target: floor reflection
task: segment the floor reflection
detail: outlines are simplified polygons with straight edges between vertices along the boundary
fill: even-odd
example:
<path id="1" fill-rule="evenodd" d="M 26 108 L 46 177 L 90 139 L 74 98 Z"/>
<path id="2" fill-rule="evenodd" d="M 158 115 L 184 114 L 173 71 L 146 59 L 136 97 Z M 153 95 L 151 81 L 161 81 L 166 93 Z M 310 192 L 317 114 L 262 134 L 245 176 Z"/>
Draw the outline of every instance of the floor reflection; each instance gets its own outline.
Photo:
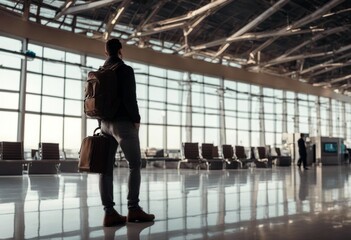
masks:
<path id="1" fill-rule="evenodd" d="M 351 210 L 350 165 L 341 166 L 313 167 L 308 171 L 299 170 L 295 167 L 264 169 L 250 169 L 219 171 L 206 171 L 163 169 L 142 169 L 141 204 L 145 211 L 154 213 L 157 220 L 153 223 L 131 223 L 114 228 L 102 228 L 103 213 L 98 190 L 98 174 L 31 175 L 0 177 L 0 239 L 144 239 L 259 239 L 271 237 L 289 239 L 305 239 L 312 234 L 322 239 L 338 236 L 343 237 L 351 228 Z M 115 172 L 115 186 L 114 193 L 117 211 L 127 215 L 126 199 L 128 169 L 118 168 Z"/>

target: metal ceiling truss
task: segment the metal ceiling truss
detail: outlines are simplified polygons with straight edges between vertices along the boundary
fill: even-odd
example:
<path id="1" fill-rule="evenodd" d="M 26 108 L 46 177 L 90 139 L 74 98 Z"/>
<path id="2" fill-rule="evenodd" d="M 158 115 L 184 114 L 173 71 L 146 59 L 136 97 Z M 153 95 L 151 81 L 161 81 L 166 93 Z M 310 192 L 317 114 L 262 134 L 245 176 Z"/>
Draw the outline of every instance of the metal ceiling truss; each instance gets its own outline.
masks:
<path id="1" fill-rule="evenodd" d="M 277 33 L 279 33 L 287 31 L 291 29 L 296 29 L 302 27 L 307 24 L 313 21 L 322 17 L 327 12 L 331 9 L 344 1 L 345 0 L 332 0 L 321 8 L 309 15 L 304 17 L 296 22 L 291 24 L 290 26 L 281 28 Z M 270 45 L 274 42 L 279 38 L 279 34 L 278 36 L 268 40 L 257 48 L 250 52 L 254 55 L 255 55 L 260 51 L 261 51 Z"/>
<path id="2" fill-rule="evenodd" d="M 234 39 L 239 36 L 247 32 L 258 25 L 269 17 L 284 6 L 284 5 L 290 1 L 291 0 L 281 0 L 279 1 L 269 8 L 255 19 L 233 34 L 220 46 L 217 52 L 214 57 L 217 57 L 224 53 L 224 52 L 230 45 L 230 39 Z"/>
<path id="3" fill-rule="evenodd" d="M 115 26 L 118 22 L 123 12 L 128 6 L 131 2 L 131 0 L 123 0 L 122 2 L 115 11 L 115 12 L 112 13 L 108 19 L 107 23 L 106 24 L 105 31 L 103 34 L 103 38 L 105 41 L 109 39 L 111 33 Z"/>
<path id="4" fill-rule="evenodd" d="M 62 15 L 71 14 L 76 14 L 90 10 L 99 8 L 107 6 L 114 3 L 120 2 L 123 0 L 104 0 L 94 1 L 84 4 L 82 4 L 74 6 L 74 2 L 77 0 L 69 0 L 66 2 L 73 2 L 66 8 L 65 8 L 59 13 L 57 13 Z"/>
<path id="5" fill-rule="evenodd" d="M 306 46 L 310 44 L 326 37 L 332 34 L 333 34 L 348 30 L 350 26 L 351 25 L 347 25 L 347 26 L 338 27 L 330 29 L 323 31 L 317 35 L 313 36 L 308 40 L 303 42 L 295 47 L 289 50 L 280 56 L 267 62 L 267 63 L 261 65 L 261 67 L 268 67 L 272 65 L 274 63 L 284 59 L 290 55 L 291 54 Z"/>
<path id="6" fill-rule="evenodd" d="M 145 36 L 159 33 L 175 29 L 182 28 L 193 25 L 194 28 L 197 25 L 207 16 L 217 9 L 232 1 L 233 0 L 216 0 L 198 9 L 190 11 L 186 14 L 177 17 L 171 18 L 156 22 L 143 25 L 140 29 L 132 35 L 136 37 L 141 37 Z M 187 31 L 191 28 L 189 27 Z"/>
<path id="7" fill-rule="evenodd" d="M 297 79 L 319 86 L 327 86 L 345 91 L 351 91 L 351 51 L 351 19 L 349 13 L 351 9 L 350 2 L 343 0 L 316 0 L 312 1 L 280 0 L 257 2 L 253 0 L 199 0 L 193 1 L 183 0 L 179 1 L 163 0 L 99 0 L 95 1 L 65 0 L 59 1 L 37 0 L 23 0 L 19 1 L 0 1 L 0 8 L 17 13 L 22 11 L 22 18 L 26 21 L 36 21 L 37 23 L 72 31 L 90 38 L 106 40 L 112 36 L 122 35 L 123 40 L 130 44 L 151 48 L 156 45 L 158 49 L 167 48 L 171 53 L 202 60 L 231 65 L 239 64 L 248 71 L 258 71 Z M 297 11 L 292 15 L 292 21 L 285 24 L 286 20 L 285 12 L 292 8 Z M 282 46 L 278 40 L 288 39 Z M 36 12 L 32 11 L 35 4 Z M 251 17 L 252 12 L 258 13 Z"/>

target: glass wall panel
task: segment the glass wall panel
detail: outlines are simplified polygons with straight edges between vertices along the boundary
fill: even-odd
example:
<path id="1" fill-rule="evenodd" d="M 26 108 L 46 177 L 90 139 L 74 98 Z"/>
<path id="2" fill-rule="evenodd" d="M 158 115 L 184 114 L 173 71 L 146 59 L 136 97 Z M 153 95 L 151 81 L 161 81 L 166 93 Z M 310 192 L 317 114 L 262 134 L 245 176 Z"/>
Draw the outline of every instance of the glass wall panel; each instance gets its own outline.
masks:
<path id="1" fill-rule="evenodd" d="M 192 142 L 194 142 L 203 143 L 204 141 L 204 129 L 202 128 L 193 127 L 192 130 Z M 184 134 L 183 136 L 185 136 Z M 184 139 L 183 140 L 184 142 Z"/>
<path id="2" fill-rule="evenodd" d="M 80 79 L 82 76 L 82 71 L 80 67 L 78 66 L 67 64 L 65 66 L 65 76 L 68 78 L 76 79 Z"/>
<path id="3" fill-rule="evenodd" d="M 0 108 L 8 109 L 12 109 L 17 110 L 19 107 L 19 93 L 3 92 L 0 91 Z"/>
<path id="4" fill-rule="evenodd" d="M 60 147 L 60 149 L 62 149 L 63 143 L 63 117 L 50 116 L 46 115 L 42 115 L 41 126 L 41 142 L 44 142 L 59 143 Z"/>
<path id="5" fill-rule="evenodd" d="M 140 127 L 139 131 L 139 135 L 140 145 L 141 149 L 146 149 L 147 147 L 147 125 L 143 124 L 141 124 Z"/>
<path id="6" fill-rule="evenodd" d="M 233 145 L 233 146 L 237 145 L 237 131 L 235 130 L 226 130 L 226 144 Z"/>
<path id="7" fill-rule="evenodd" d="M 70 98 L 80 100 L 83 98 L 83 93 L 84 85 L 82 81 L 65 79 L 65 96 L 66 98 Z"/>
<path id="8" fill-rule="evenodd" d="M 180 143 L 180 127 L 169 127 L 171 126 L 167 127 L 167 149 L 179 149 Z"/>
<path id="9" fill-rule="evenodd" d="M 215 146 L 218 145 L 219 141 L 219 129 L 217 128 L 206 128 L 205 131 L 205 143 L 213 143 Z"/>
<path id="10" fill-rule="evenodd" d="M 148 138 L 149 143 L 148 147 L 161 148 L 163 148 L 164 141 L 163 140 L 163 133 L 164 127 L 162 126 L 150 125 L 149 128 L 149 140 Z"/>
<path id="11" fill-rule="evenodd" d="M 38 149 L 38 145 L 40 141 L 40 123 L 41 125 L 40 119 L 40 115 L 36 114 L 25 114 L 25 127 L 24 138 L 25 148 L 28 149 Z"/>
<path id="12" fill-rule="evenodd" d="M 14 112 L 0 111 L 0 117 L 1 121 L 0 128 L 0 141 L 17 141 L 17 129 L 18 117 L 18 113 L 16 112 Z"/>
<path id="13" fill-rule="evenodd" d="M 1 46 L 0 49 L 0 66 L 3 68 L 13 68 L 20 69 L 21 63 L 21 59 L 23 59 L 23 57 L 19 54 L 5 52 L 1 52 Z M 21 50 L 19 49 L 15 50 L 18 52 Z"/>
<path id="14" fill-rule="evenodd" d="M 259 132 L 254 131 L 252 132 L 251 133 L 251 142 L 250 146 L 260 146 L 260 137 Z"/>
<path id="15" fill-rule="evenodd" d="M 47 76 L 44 75 L 43 80 L 43 94 L 54 96 L 63 97 L 64 91 L 64 79 L 55 77 Z"/>
<path id="16" fill-rule="evenodd" d="M 62 98 L 48 97 L 42 97 L 42 112 L 47 113 L 59 114 L 63 114 L 63 100 Z M 53 107 L 54 106 L 56 107 Z"/>
<path id="17" fill-rule="evenodd" d="M 43 73 L 48 75 L 57 76 L 63 77 L 65 74 L 65 65 L 63 63 L 55 62 L 51 62 L 45 61 L 43 65 Z M 45 47 L 44 51 L 46 49 Z"/>
<path id="18" fill-rule="evenodd" d="M 137 84 L 136 89 L 137 93 L 137 97 L 140 101 L 140 99 L 145 100 L 147 100 L 147 95 L 148 97 L 147 90 L 148 89 L 146 84 Z"/>
<path id="19" fill-rule="evenodd" d="M 181 113 L 177 111 L 174 110 L 170 111 L 171 110 L 167 111 L 167 124 L 170 125 L 179 125 L 181 124 L 180 120 L 181 122 Z"/>
<path id="20" fill-rule="evenodd" d="M 36 93 L 40 94 L 42 90 L 42 75 L 37 74 L 27 73 L 27 77 L 26 92 L 29 93 Z"/>
<path id="21" fill-rule="evenodd" d="M 165 121 L 165 111 L 161 110 L 150 109 L 149 112 L 149 123 L 154 123 L 163 124 Z"/>
<path id="22" fill-rule="evenodd" d="M 96 69 L 98 69 L 101 65 L 102 67 L 105 61 L 104 59 L 100 59 L 87 56 L 86 59 L 86 65 L 91 68 L 93 69 L 91 70 Z"/>
<path id="23" fill-rule="evenodd" d="M 150 86 L 149 89 L 149 100 L 152 101 L 165 102 L 165 89 L 163 88 L 158 87 L 154 87 Z"/>
<path id="24" fill-rule="evenodd" d="M 5 90 L 10 90 L 19 91 L 20 85 L 20 71 L 10 70 L 5 69 L 1 68 L 1 64 L 0 66 L 0 76 L 5 76 L 0 78 L 0 89 Z"/>
<path id="25" fill-rule="evenodd" d="M 239 145 L 243 146 L 248 147 L 250 146 L 249 139 L 249 132 L 247 131 L 238 130 L 238 145 Z"/>
<path id="26" fill-rule="evenodd" d="M 81 101 L 73 100 L 65 100 L 65 112 L 63 112 L 67 115 L 77 116 L 81 116 L 82 112 L 82 103 Z"/>
<path id="27" fill-rule="evenodd" d="M 27 61 L 27 70 L 31 72 L 35 72 L 40 73 L 42 72 L 43 65 L 43 61 L 42 60 L 38 58 L 34 58 L 34 59 Z M 44 47 L 29 43 L 28 46 L 28 50 L 33 51 L 36 55 L 38 57 L 42 57 L 43 55 L 43 48 Z"/>
<path id="28" fill-rule="evenodd" d="M 78 157 L 78 153 L 80 148 L 81 142 L 81 119 L 79 118 L 73 118 L 65 117 L 64 120 L 64 144 L 63 148 L 65 149 L 69 149 L 70 151 L 75 153 L 75 157 Z"/>
<path id="29" fill-rule="evenodd" d="M 30 94 L 26 94 L 26 111 L 36 112 L 40 112 L 41 110 L 41 96 L 37 95 Z"/>
<path id="30" fill-rule="evenodd" d="M 226 129 L 236 129 L 236 120 L 237 120 L 235 116 L 230 116 L 226 115 L 225 119 Z"/>
<path id="31" fill-rule="evenodd" d="M 281 135 L 283 123 L 283 108 L 287 102 L 287 131 L 291 133 L 298 131 L 308 133 L 312 136 L 317 134 L 317 119 L 316 96 L 269 88 L 198 74 L 182 72 L 133 62 L 124 61 L 135 69 L 137 95 L 142 124 L 140 131 L 140 140 L 142 148 L 151 147 L 163 148 L 166 143 L 168 148 L 180 148 L 179 142 L 184 142 L 190 129 L 193 142 L 219 144 L 219 122 L 220 118 L 218 89 L 224 87 L 224 113 L 226 142 L 233 145 L 258 146 L 262 140 L 260 136 L 264 135 L 266 144 L 272 145 L 281 143 Z M 21 54 L 10 53 L 6 50 L 21 52 L 22 44 L 20 40 L 0 36 L 0 74 L 7 77 L 0 78 L 0 114 L 5 115 L 0 119 L 7 119 L 8 109 L 12 111 L 10 128 L 1 129 L 1 137 L 5 136 L 9 139 L 17 139 L 21 63 L 22 59 L 27 60 L 25 112 L 25 148 L 36 148 L 39 141 L 59 142 L 61 147 L 68 151 L 74 151 L 80 146 L 83 91 L 86 71 L 96 69 L 104 64 L 105 59 L 92 57 L 29 43 L 27 48 L 36 53 L 36 56 L 45 58 L 45 60 L 24 58 Z M 351 143 L 351 108 L 351 104 L 345 104 L 339 101 L 320 97 L 321 136 L 347 137 Z M 91 135 L 97 124 L 97 120 L 87 119 L 87 134 Z M 167 130 L 165 136 L 168 141 L 163 141 L 165 128 Z M 83 61 L 87 67 L 80 67 Z M 261 123 L 265 125 L 261 130 Z"/>

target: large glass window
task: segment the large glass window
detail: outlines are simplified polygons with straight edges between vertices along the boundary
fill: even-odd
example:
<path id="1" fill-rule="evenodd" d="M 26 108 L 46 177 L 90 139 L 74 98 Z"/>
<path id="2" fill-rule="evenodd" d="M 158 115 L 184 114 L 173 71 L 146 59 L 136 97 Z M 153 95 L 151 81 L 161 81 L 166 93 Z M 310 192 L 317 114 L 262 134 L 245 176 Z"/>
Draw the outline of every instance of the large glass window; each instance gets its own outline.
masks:
<path id="1" fill-rule="evenodd" d="M 140 140 L 142 149 L 150 147 L 174 149 L 179 149 L 181 143 L 189 139 L 200 144 L 206 142 L 216 145 L 223 143 L 248 147 L 258 146 L 264 142 L 269 145 L 280 145 L 282 131 L 286 124 L 288 134 L 296 131 L 308 133 L 312 136 L 317 135 L 320 114 L 320 136 L 346 137 L 351 144 L 351 108 L 351 104 L 320 96 L 320 108 L 316 96 L 269 88 L 205 75 L 172 70 L 135 62 L 124 61 L 133 67 L 136 75 L 137 98 L 141 117 Z M 77 154 L 83 132 L 90 135 L 97 126 L 97 120 L 86 119 L 86 129 L 82 129 L 82 124 L 84 84 L 88 71 L 97 69 L 104 64 L 104 59 L 57 49 L 29 42 L 28 49 L 36 53 L 37 57 L 33 59 L 25 58 L 22 54 L 22 44 L 21 40 L 0 36 L 0 72 L 2 76 L 0 83 L 0 140 L 13 141 L 17 140 L 20 121 L 24 123 L 24 145 L 26 150 L 37 148 L 40 141 L 56 142 L 60 144 L 60 149 Z M 21 93 L 22 59 L 27 65 L 27 72 L 23 73 L 26 87 L 23 102 Z M 221 139 L 220 120 L 224 119 L 225 139 Z M 19 120 L 21 103 L 25 103 L 23 121 Z M 220 97 L 224 89 L 223 116 L 220 110 Z"/>

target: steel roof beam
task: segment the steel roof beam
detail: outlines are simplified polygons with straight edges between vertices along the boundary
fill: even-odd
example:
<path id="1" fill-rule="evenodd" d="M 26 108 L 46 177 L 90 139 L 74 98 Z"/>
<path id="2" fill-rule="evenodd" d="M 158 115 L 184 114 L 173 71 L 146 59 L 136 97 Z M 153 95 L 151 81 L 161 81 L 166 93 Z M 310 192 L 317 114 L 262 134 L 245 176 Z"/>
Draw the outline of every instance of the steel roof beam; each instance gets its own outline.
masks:
<path id="1" fill-rule="evenodd" d="M 194 50 L 200 50 L 209 48 L 217 46 L 223 43 L 229 43 L 248 40 L 255 40 L 272 37 L 277 35 L 277 31 L 269 31 L 271 32 L 251 33 L 247 33 L 240 36 L 228 38 L 225 38 L 217 40 L 204 44 L 193 47 L 191 48 Z M 307 30 L 303 30 L 291 29 L 293 30 L 281 33 L 280 32 L 280 36 L 284 36 L 299 35 L 303 34 L 316 32 L 316 30 L 306 29 Z"/>
<path id="2" fill-rule="evenodd" d="M 329 72 L 338 68 L 347 67 L 345 66 L 350 66 L 351 64 L 351 60 L 349 60 L 344 63 L 340 63 L 330 64 L 332 66 L 323 69 L 310 75 L 310 77 L 314 77 L 325 73 Z"/>
<path id="3" fill-rule="evenodd" d="M 316 66 L 318 69 L 318 66 L 322 66 L 322 69 L 325 64 L 330 64 L 334 62 L 334 60 L 330 60 L 325 62 L 309 68 L 305 69 L 299 73 L 302 75 L 312 71 L 316 69 Z M 351 44 L 348 45 L 343 47 L 342 47 L 335 51 L 333 51 L 333 54 L 338 54 L 344 51 L 350 50 L 351 48 Z M 323 72 L 319 73 L 315 73 L 311 76 L 315 76 L 326 72 L 324 69 Z M 334 67 L 328 70 L 328 71 L 332 70 L 336 68 L 340 67 L 342 66 L 332 66 Z"/>
<path id="4" fill-rule="evenodd" d="M 62 15 L 73 14 L 75 14 L 93 9 L 100 8 L 108 5 L 114 3 L 120 2 L 123 0 L 100 0 L 98 1 L 90 2 L 86 4 L 82 4 L 74 6 L 72 6 L 73 4 L 67 9 L 61 12 Z"/>
<path id="5" fill-rule="evenodd" d="M 134 35 L 138 37 L 143 36 L 151 35 L 157 33 L 183 27 L 186 26 L 188 21 L 197 17 L 200 16 L 200 18 L 204 15 L 208 16 L 210 11 L 211 13 L 213 10 L 223 6 L 234 0 L 216 0 L 198 9 L 191 11 L 184 15 L 152 23 L 147 24 L 142 27 L 141 31 L 135 32 Z"/>
<path id="6" fill-rule="evenodd" d="M 304 47 L 305 46 L 317 41 L 330 35 L 333 34 L 344 31 L 349 29 L 350 25 L 345 25 L 347 26 L 338 27 L 326 30 L 327 31 L 322 32 L 315 36 L 312 36 L 311 39 L 308 40 L 303 42 L 295 47 L 289 50 L 280 56 L 267 62 L 263 67 L 268 67 L 270 63 L 275 62 L 278 60 L 284 59 L 285 58 L 294 52 Z"/>
<path id="7" fill-rule="evenodd" d="M 280 0 L 271 7 L 264 12 L 252 21 L 230 36 L 229 39 L 237 37 L 247 32 L 261 23 L 277 11 L 290 1 L 291 0 Z M 223 53 L 230 45 L 229 41 L 225 43 L 223 43 L 219 48 L 215 56 L 217 57 Z"/>
<path id="8" fill-rule="evenodd" d="M 153 18 L 159 11 L 162 7 L 168 0 L 163 0 L 165 1 L 159 1 L 156 6 L 152 9 L 152 12 L 148 15 L 144 21 L 142 21 L 140 25 L 136 27 L 135 31 L 134 32 L 131 36 L 132 37 L 134 37 L 136 32 L 138 32 Z"/>
<path id="9" fill-rule="evenodd" d="M 131 2 L 131 0 L 123 0 L 123 2 L 119 5 L 117 9 L 114 13 L 110 15 L 108 22 L 106 24 L 105 31 L 103 34 L 103 38 L 104 40 L 108 40 L 113 29 L 119 20 L 121 16 L 124 11 L 128 6 Z"/>
<path id="10" fill-rule="evenodd" d="M 346 0 L 332 0 L 321 8 L 309 15 L 304 17 L 291 25 L 288 29 L 285 27 L 281 28 L 278 32 L 279 33 L 284 32 L 292 28 L 298 28 L 303 26 L 313 21 L 322 17 L 328 11 L 332 8 L 338 5 L 344 1 Z M 252 54 L 256 55 L 257 53 L 270 45 L 274 42 L 279 38 L 279 34 L 278 36 L 268 40 L 257 48 L 252 51 Z"/>

